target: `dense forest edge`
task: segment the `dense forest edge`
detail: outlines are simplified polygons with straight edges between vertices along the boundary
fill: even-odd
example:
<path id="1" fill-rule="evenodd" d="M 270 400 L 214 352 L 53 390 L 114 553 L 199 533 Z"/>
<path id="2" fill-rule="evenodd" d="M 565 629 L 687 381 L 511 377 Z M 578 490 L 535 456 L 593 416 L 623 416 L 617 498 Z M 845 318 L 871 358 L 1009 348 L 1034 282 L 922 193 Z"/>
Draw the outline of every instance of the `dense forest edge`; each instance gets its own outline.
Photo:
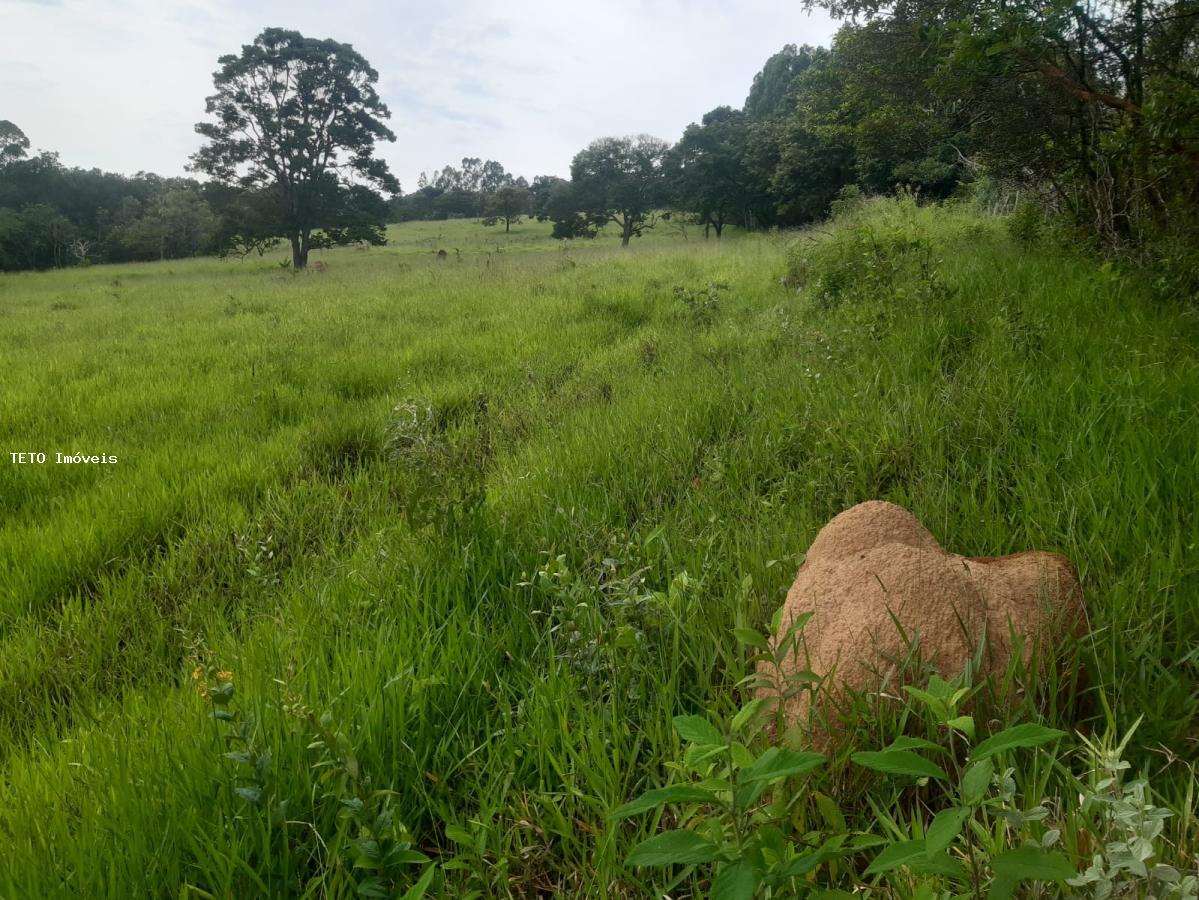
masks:
<path id="1" fill-rule="evenodd" d="M 576 154 L 569 177 L 515 175 L 497 161 L 471 157 L 422 175 L 408 194 L 371 150 L 396 137 L 383 122 L 391 115 L 373 88 L 378 74 L 349 46 L 269 28 L 239 56 L 222 57 L 207 111 L 217 119 L 196 125 L 209 142 L 192 157 L 191 168 L 206 181 L 139 173 L 131 177 L 64 166 L 50 150 L 27 158 L 31 140 L 13 122 L 0 122 L 0 270 L 37 269 L 106 262 L 263 253 L 281 240 L 292 241 L 294 265 L 305 265 L 309 249 L 350 244 L 383 244 L 386 222 L 474 217 L 507 231 L 524 217 L 551 222 L 555 238 L 586 238 L 612 222 L 626 243 L 672 217 L 684 217 L 718 239 L 726 225 L 755 229 L 798 227 L 823 219 L 837 197 L 910 191 L 928 202 L 969 193 L 997 213 L 1018 210 L 1034 229 L 1042 218 L 1063 241 L 1150 266 L 1164 293 L 1189 300 L 1198 285 L 1193 249 L 1199 221 L 1199 95 L 1195 48 L 1199 17 L 1192 2 L 1088 4 L 952 4 L 915 1 L 892 5 L 857 0 L 824 4 L 836 15 L 852 17 L 828 48 L 789 45 L 765 62 L 740 109 L 721 106 L 703 115 L 673 144 L 648 135 L 600 138 Z M 245 135 L 229 125 L 250 66 L 275 65 L 289 53 L 299 60 L 337 59 L 346 82 L 336 88 L 359 104 L 351 133 L 335 137 L 351 150 L 338 169 L 316 168 L 302 189 L 288 193 L 279 169 L 308 132 L 281 129 L 280 157 L 271 165 L 236 168 Z"/>

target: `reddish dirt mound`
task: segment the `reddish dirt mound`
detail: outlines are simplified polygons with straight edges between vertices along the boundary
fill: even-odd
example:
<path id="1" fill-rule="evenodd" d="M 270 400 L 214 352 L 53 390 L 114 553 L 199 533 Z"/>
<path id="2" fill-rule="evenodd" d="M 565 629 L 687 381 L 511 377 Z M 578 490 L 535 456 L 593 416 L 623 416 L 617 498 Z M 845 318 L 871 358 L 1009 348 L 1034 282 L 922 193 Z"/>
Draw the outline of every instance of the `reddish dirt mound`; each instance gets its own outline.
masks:
<path id="1" fill-rule="evenodd" d="M 870 500 L 839 514 L 819 532 L 786 598 L 781 633 L 803 611 L 815 612 L 804 631 L 804 642 L 783 669 L 784 673 L 808 670 L 828 677 L 827 696 L 834 697 L 839 687 L 870 689 L 908 650 L 900 628 L 911 638 L 918 637 L 922 657 L 948 678 L 960 673 L 985 638 L 984 676 L 1002 674 L 1011 659 L 1013 635 L 1023 638 L 1021 654 L 1026 663 L 1043 658 L 1067 636 L 1085 631 L 1085 614 L 1078 578 L 1070 561 L 1058 553 L 1031 552 L 996 558 L 967 558 L 947 552 L 911 513 L 897 505 Z M 805 691 L 788 701 L 787 718 L 793 722 L 805 722 L 810 697 Z"/>

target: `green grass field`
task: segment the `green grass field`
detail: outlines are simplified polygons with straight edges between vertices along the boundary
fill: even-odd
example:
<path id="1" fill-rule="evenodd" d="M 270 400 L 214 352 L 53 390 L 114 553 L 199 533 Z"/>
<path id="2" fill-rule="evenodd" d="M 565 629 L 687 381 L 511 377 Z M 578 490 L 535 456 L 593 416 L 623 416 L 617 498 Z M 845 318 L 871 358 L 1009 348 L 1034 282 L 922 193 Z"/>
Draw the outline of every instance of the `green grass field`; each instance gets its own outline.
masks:
<path id="1" fill-rule="evenodd" d="M 384 789 L 417 848 L 449 866 L 435 881 L 444 896 L 694 897 L 708 889 L 703 870 L 629 869 L 624 856 L 659 826 L 654 819 L 609 820 L 615 807 L 665 780 L 680 751 L 672 716 L 731 713 L 749 657 L 731 630 L 766 626 L 818 527 L 849 504 L 880 496 L 910 507 L 950 550 L 979 556 L 1042 548 L 1071 556 L 1082 575 L 1093 631 L 1082 648 L 1089 692 L 1051 725 L 1101 731 L 1103 702 L 1122 729 L 1144 716 L 1128 754 L 1174 813 L 1167 830 L 1174 864 L 1193 865 L 1196 838 L 1190 766 L 1199 760 L 1199 321 L 1191 310 L 1155 305 L 1143 280 L 1054 249 L 1016 246 L 1001 223 L 963 210 L 887 203 L 861 216 L 921 236 L 932 254 L 900 263 L 885 286 L 834 302 L 783 284 L 791 244 L 831 238 L 735 234 L 719 243 L 660 229 L 623 252 L 612 237 L 560 247 L 537 222 L 499 230 L 466 221 L 393 225 L 389 247 L 314 253 L 328 268 L 293 274 L 273 258 L 108 266 L 0 278 L 0 897 L 351 897 L 361 879 L 342 852 L 347 795 Z M 213 719 L 210 685 L 233 683 L 233 723 Z M 116 455 L 116 465 L 52 465 L 55 452 Z M 269 749 L 249 799 L 238 751 L 257 761 Z M 855 829 L 882 827 L 864 801 L 847 812 Z M 11 463 L 17 451 L 47 452 L 47 465 Z M 895 883 L 879 882 L 875 896 L 903 895 Z M 1066 775 L 1036 774 L 1069 794 Z"/>

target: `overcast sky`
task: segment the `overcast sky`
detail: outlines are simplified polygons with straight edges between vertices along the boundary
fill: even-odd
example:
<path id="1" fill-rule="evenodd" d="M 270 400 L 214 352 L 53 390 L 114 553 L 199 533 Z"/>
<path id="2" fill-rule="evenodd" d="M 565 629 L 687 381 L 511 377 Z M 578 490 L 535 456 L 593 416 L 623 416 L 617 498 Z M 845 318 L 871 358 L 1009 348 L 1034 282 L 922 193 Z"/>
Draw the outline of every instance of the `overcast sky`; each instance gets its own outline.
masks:
<path id="1" fill-rule="evenodd" d="M 245 2 L 241 0 L 0 0 L 0 119 L 10 119 L 26 132 L 34 148 L 59 151 L 65 164 L 130 173 L 140 170 L 179 175 L 200 141 L 192 128 L 201 118 L 218 56 L 236 51 L 266 26 L 280 26 L 353 44 L 380 73 L 380 93 L 390 108 L 397 141 L 381 149 L 406 191 L 415 189 L 418 174 L 470 156 L 496 159 L 517 175 L 567 174 L 572 155 L 596 136 L 648 132 L 673 142 L 687 124 L 719 104 L 742 105 L 752 78 L 768 56 L 787 43 L 827 44 L 836 27 L 823 13 L 803 13 L 801 3 L 760 0 L 510 0 L 502 3 L 479 0 L 362 0 Z"/>

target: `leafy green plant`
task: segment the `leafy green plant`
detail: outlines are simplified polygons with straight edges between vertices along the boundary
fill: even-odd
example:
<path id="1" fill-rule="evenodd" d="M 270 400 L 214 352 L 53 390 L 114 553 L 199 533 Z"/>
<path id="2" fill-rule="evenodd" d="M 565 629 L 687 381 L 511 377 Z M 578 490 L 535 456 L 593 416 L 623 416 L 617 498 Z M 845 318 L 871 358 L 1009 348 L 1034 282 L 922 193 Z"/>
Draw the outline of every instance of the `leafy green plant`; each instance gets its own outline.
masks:
<path id="1" fill-rule="evenodd" d="M 684 305 L 693 323 L 704 326 L 711 325 L 721 304 L 722 292 L 729 290 L 729 285 L 721 282 L 709 282 L 704 288 L 694 289 L 681 285 L 675 285 L 672 290 L 674 298 Z"/>
<path id="2" fill-rule="evenodd" d="M 1022 881 L 1062 881 L 1076 874 L 1068 858 L 1052 849 L 1058 835 L 1040 825 L 1050 812 L 1042 803 L 1025 810 L 1018 802 L 1013 769 L 996 769 L 1015 752 L 1059 741 L 1066 733 L 1034 723 L 1017 724 L 980 740 L 974 717 L 961 712 L 972 691 L 934 676 L 926 688 L 904 687 L 910 698 L 930 713 L 942 730 L 943 742 L 902 736 L 881 750 L 855 752 L 850 758 L 854 764 L 890 777 L 936 785 L 946 804 L 929 822 L 918 822 L 912 837 L 893 841 L 873 858 L 863 876 L 887 875 L 896 889 L 915 888 L 907 874 L 940 877 L 957 893 L 996 898 L 1010 897 Z"/>
<path id="3" fill-rule="evenodd" d="M 807 877 L 826 861 L 859 851 L 874 841 L 843 833 L 828 835 L 815 831 L 796 836 L 790 824 L 806 794 L 793 788 L 828 761 L 825 755 L 816 751 L 775 746 L 766 737 L 782 714 L 783 705 L 799 691 L 810 689 L 812 683 L 802 675 L 787 679 L 772 678 L 760 683 L 756 675 L 745 680 L 745 687 L 759 686 L 758 695 L 718 727 L 702 715 L 677 716 L 673 727 L 686 746 L 682 759 L 670 766 L 678 779 L 674 784 L 651 790 L 614 811 L 611 817 L 621 819 L 672 806 L 676 808 L 671 818 L 677 827 L 640 842 L 626 860 L 632 866 L 709 865 L 715 870 L 710 895 L 723 898 L 755 897 L 762 891 L 780 896 L 800 896 L 807 891 Z M 777 662 L 796 648 L 809 615 L 790 623 L 772 657 Z M 755 651 L 770 654 L 766 637 L 748 628 L 736 631 L 738 640 Z M 777 635 L 782 615 L 775 614 L 773 629 Z M 830 800 L 829 816 L 840 819 Z"/>
<path id="4" fill-rule="evenodd" d="M 1025 198 L 1019 202 L 1007 220 L 1007 230 L 1009 235 L 1014 241 L 1024 244 L 1035 244 L 1041 237 L 1046 225 L 1046 218 L 1042 206 L 1034 200 Z"/>
<path id="5" fill-rule="evenodd" d="M 931 240 L 919 226 L 907 220 L 879 222 L 848 215 L 844 224 L 836 225 L 831 233 L 820 237 L 806 236 L 797 241 L 788 252 L 784 283 L 807 291 L 820 309 L 831 309 L 849 301 L 894 304 L 908 301 L 925 302 L 946 298 L 951 291 L 942 278 Z"/>
<path id="6" fill-rule="evenodd" d="M 1124 775 L 1132 768 L 1123 756 L 1139 724 L 1140 719 L 1117 742 L 1111 732 L 1095 739 L 1081 738 L 1088 765 L 1088 784 L 1082 795 L 1080 814 L 1094 816 L 1094 823 L 1090 831 L 1097 846 L 1087 869 L 1067 883 L 1096 900 L 1129 896 L 1193 900 L 1199 896 L 1199 872 L 1183 873 L 1175 866 L 1162 862 L 1164 826 L 1173 813 L 1151 801 L 1151 791 L 1147 778 L 1141 777 L 1125 782 Z"/>
<path id="7" fill-rule="evenodd" d="M 711 897 L 754 897 L 761 891 L 804 891 L 805 877 L 825 861 L 856 851 L 869 844 L 840 835 L 828 837 L 814 833 L 797 838 L 787 833 L 787 824 L 804 794 L 783 788 L 826 763 L 824 754 L 769 746 L 755 751 L 750 748 L 763 726 L 765 699 L 752 701 L 720 728 L 698 715 L 675 717 L 675 730 L 687 744 L 683 759 L 672 767 L 681 781 L 649 792 L 615 810 L 612 818 L 621 819 L 671 806 L 676 808 L 671 818 L 679 826 L 642 841 L 628 854 L 627 863 L 633 866 L 709 865 L 714 869 Z"/>
<path id="8" fill-rule="evenodd" d="M 485 401 L 474 412 L 474 421 L 454 430 L 445 412 L 424 399 L 408 398 L 395 405 L 384 435 L 384 453 L 390 461 L 400 467 L 404 476 L 402 495 L 404 513 L 413 524 L 436 524 L 443 530 L 478 508 L 484 498 L 484 479 L 489 451 Z"/>
<path id="9" fill-rule="evenodd" d="M 644 657 L 650 645 L 664 636 L 670 622 L 684 612 L 698 589 L 698 583 L 685 572 L 676 575 L 665 591 L 653 590 L 646 582 L 647 567 L 639 563 L 637 546 L 625 536 L 611 536 L 605 555 L 575 571 L 564 554 L 545 553 L 546 560 L 530 575 L 523 575 L 520 586 L 532 589 L 538 605 L 537 614 L 547 620 L 555 652 L 580 679 L 583 689 L 597 696 L 605 696 L 621 684 L 626 697 L 636 700 L 637 686 L 626 676 L 639 668 L 635 663 Z"/>
<path id="10" fill-rule="evenodd" d="M 944 740 L 901 736 L 881 749 L 851 753 L 851 764 L 887 777 L 933 789 L 940 805 L 930 820 L 916 819 L 907 829 L 879 808 L 876 813 L 885 833 L 850 832 L 836 803 L 808 776 L 828 763 L 825 754 L 793 747 L 803 739 L 797 729 L 782 730 L 785 706 L 799 691 L 810 691 L 820 679 L 808 671 L 780 677 L 778 662 L 802 648 L 802 633 L 812 615 L 801 615 L 781 633 L 778 613 L 771 627 L 773 641 L 749 628 L 737 629 L 737 641 L 756 651 L 754 660 L 773 663 L 744 681 L 756 694 L 719 728 L 700 715 L 676 717 L 674 728 L 687 745 L 681 760 L 670 766 L 678 779 L 614 810 L 617 820 L 672 806 L 672 829 L 643 840 L 626 858 L 630 866 L 709 866 L 712 872 L 711 896 L 726 898 L 821 895 L 837 878 L 828 871 L 820 885 L 820 866 L 873 848 L 873 857 L 860 873 L 842 865 L 843 877 L 860 887 L 886 885 L 900 896 L 938 896 L 946 890 L 960 896 L 1007 898 L 1024 882 L 1061 883 L 1077 874 L 1069 859 L 1054 847 L 1061 832 L 1043 826 L 1051 810 L 1044 802 L 1026 809 L 1018 801 L 1013 767 L 998 768 L 1018 752 L 1058 742 L 1066 733 L 1034 723 L 1022 723 L 982 738 L 972 715 L 962 712 L 973 691 L 933 675 L 925 687 L 905 687 L 909 702 L 933 717 Z M 824 824 L 818 829 L 796 827 L 806 804 L 815 805 Z"/>
<path id="11" fill-rule="evenodd" d="M 369 777 L 362 770 L 345 734 L 335 729 L 332 715 L 327 711 L 319 716 L 304 707 L 299 712 L 312 738 L 307 748 L 316 758 L 312 765 L 324 801 L 340 805 L 338 830 L 329 852 L 347 855 L 354 871 L 368 873 L 355 876 L 358 894 L 363 897 L 417 899 L 425 895 L 438 872 L 428 856 L 414 848 L 412 837 L 405 826 L 397 819 L 392 802 L 394 791 L 374 788 Z M 408 872 L 417 866 L 421 875 L 411 884 Z"/>
<path id="12" fill-rule="evenodd" d="M 414 848 L 409 832 L 396 817 L 392 803 L 393 791 L 373 788 L 370 777 L 364 773 L 345 734 L 336 729 L 330 712 L 318 716 L 294 696 L 287 704 L 287 711 L 304 725 L 317 794 L 317 808 L 336 808 L 335 831 L 321 835 L 319 820 L 302 824 L 289 818 L 291 800 L 282 795 L 273 776 L 273 752 L 257 739 L 254 718 L 239 711 L 233 703 L 235 692 L 232 671 L 213 671 L 200 664 L 192 673 L 199 694 L 213 706 L 211 717 L 223 726 L 224 758 L 234 765 L 235 793 L 249 806 L 262 812 L 264 823 L 279 840 L 292 845 L 289 856 L 302 859 L 316 851 L 302 846 L 311 834 L 329 858 L 340 859 L 350 876 L 356 894 L 360 897 L 417 900 L 425 895 L 439 872 L 428 856 Z M 294 877 L 281 872 L 278 881 L 300 888 Z M 419 867 L 415 880 L 409 874 L 413 867 Z M 296 831 L 295 825 L 308 826 Z"/>

